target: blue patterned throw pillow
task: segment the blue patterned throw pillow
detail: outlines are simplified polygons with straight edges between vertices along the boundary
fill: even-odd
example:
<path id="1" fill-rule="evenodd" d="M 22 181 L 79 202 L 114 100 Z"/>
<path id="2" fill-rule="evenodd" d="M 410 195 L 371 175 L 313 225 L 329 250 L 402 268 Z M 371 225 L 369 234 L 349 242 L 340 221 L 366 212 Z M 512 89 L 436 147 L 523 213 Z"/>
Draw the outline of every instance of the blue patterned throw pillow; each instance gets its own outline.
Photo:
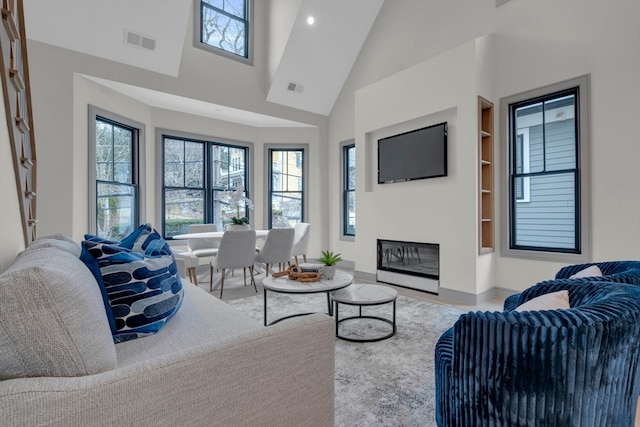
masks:
<path id="1" fill-rule="evenodd" d="M 82 245 L 97 260 L 115 324 L 114 342 L 118 343 L 157 333 L 164 325 L 180 308 L 183 298 L 183 291 L 176 264 L 169 246 L 160 235 L 150 224 L 144 224 L 137 229 L 119 243 L 85 240 Z"/>

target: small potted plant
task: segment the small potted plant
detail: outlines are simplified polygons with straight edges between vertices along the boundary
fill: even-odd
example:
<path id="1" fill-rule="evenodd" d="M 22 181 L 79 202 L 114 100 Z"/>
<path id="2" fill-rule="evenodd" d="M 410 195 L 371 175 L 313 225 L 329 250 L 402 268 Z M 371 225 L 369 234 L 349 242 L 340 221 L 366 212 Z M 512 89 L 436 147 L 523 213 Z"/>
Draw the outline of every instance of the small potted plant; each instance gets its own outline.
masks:
<path id="1" fill-rule="evenodd" d="M 335 254 L 331 251 L 322 251 L 322 256 L 317 260 L 323 264 L 324 264 L 323 271 L 323 278 L 328 280 L 332 280 L 335 274 L 336 264 L 342 260 L 341 253 Z"/>

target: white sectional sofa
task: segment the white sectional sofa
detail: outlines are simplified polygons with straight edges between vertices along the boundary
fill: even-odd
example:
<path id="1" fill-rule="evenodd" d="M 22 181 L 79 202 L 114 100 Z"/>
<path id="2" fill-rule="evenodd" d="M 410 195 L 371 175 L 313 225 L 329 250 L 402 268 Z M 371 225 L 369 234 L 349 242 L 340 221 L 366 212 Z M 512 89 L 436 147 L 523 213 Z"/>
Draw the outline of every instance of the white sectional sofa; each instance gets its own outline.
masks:
<path id="1" fill-rule="evenodd" d="M 113 343 L 100 291 L 90 271 L 78 258 L 79 246 L 68 239 L 46 238 L 38 241 L 17 256 L 16 260 L 0 277 L 0 426 L 332 426 L 334 421 L 334 324 L 328 316 L 319 314 L 296 318 L 266 328 L 188 282 L 183 280 L 185 292 L 183 304 L 175 315 L 157 334 L 117 344 Z"/>

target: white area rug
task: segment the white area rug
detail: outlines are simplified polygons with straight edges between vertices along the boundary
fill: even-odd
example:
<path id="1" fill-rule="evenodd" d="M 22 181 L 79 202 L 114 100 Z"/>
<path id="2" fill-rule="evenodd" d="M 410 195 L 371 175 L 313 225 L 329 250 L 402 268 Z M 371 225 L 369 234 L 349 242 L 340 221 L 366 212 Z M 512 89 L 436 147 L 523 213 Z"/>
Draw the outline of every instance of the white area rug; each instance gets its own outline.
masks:
<path id="1" fill-rule="evenodd" d="M 378 426 L 435 426 L 434 348 L 440 335 L 455 323 L 462 311 L 453 308 L 399 295 L 397 305 L 397 334 L 386 340 L 370 343 L 354 343 L 336 339 L 335 403 L 336 407 L 335 422 L 337 427 Z M 298 295 L 268 293 L 268 321 L 297 312 L 327 312 L 327 294 Z M 381 322 L 359 320 L 346 322 L 340 333 L 365 335 L 388 332 L 391 326 Z M 257 320 L 263 321 L 263 293 L 259 295 L 227 302 L 235 308 Z M 393 308 L 389 305 L 365 308 L 363 314 L 371 314 L 391 318 Z M 355 313 L 356 308 L 340 305 L 340 318 Z"/>

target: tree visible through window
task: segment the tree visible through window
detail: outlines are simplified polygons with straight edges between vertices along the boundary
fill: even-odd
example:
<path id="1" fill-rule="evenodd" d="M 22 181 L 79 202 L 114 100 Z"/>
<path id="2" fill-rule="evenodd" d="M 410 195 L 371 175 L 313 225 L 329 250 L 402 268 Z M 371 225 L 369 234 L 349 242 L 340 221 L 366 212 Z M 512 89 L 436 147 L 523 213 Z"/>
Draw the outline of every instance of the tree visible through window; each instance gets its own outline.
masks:
<path id="1" fill-rule="evenodd" d="M 206 45 L 243 58 L 249 58 L 249 14 L 250 0 L 200 0 L 200 42 Z"/>
<path id="2" fill-rule="evenodd" d="M 355 213 L 355 183 L 356 179 L 355 172 L 355 144 L 352 144 L 343 146 L 343 231 L 343 235 L 348 236 L 355 236 L 355 226 L 356 222 Z"/>
<path id="3" fill-rule="evenodd" d="M 138 226 L 138 176 L 137 165 L 138 133 L 136 129 L 98 116 L 95 121 L 96 136 L 95 143 L 96 202 L 96 221 L 97 235 L 110 240 L 120 240 Z"/>
<path id="4" fill-rule="evenodd" d="M 213 142 L 168 136 L 164 135 L 163 140 L 163 230 L 166 237 L 186 233 L 190 224 L 215 223 L 220 230 L 230 219 L 228 206 L 229 201 L 222 197 L 222 191 L 233 190 L 240 186 L 247 188 L 248 171 L 247 167 L 248 157 L 248 148 Z M 250 216 L 245 209 L 241 216 Z"/>
<path id="5" fill-rule="evenodd" d="M 269 188 L 269 227 L 275 227 L 292 226 L 296 223 L 304 221 L 303 202 L 304 190 L 304 149 L 270 149 L 269 154 L 269 174 L 271 178 Z"/>

